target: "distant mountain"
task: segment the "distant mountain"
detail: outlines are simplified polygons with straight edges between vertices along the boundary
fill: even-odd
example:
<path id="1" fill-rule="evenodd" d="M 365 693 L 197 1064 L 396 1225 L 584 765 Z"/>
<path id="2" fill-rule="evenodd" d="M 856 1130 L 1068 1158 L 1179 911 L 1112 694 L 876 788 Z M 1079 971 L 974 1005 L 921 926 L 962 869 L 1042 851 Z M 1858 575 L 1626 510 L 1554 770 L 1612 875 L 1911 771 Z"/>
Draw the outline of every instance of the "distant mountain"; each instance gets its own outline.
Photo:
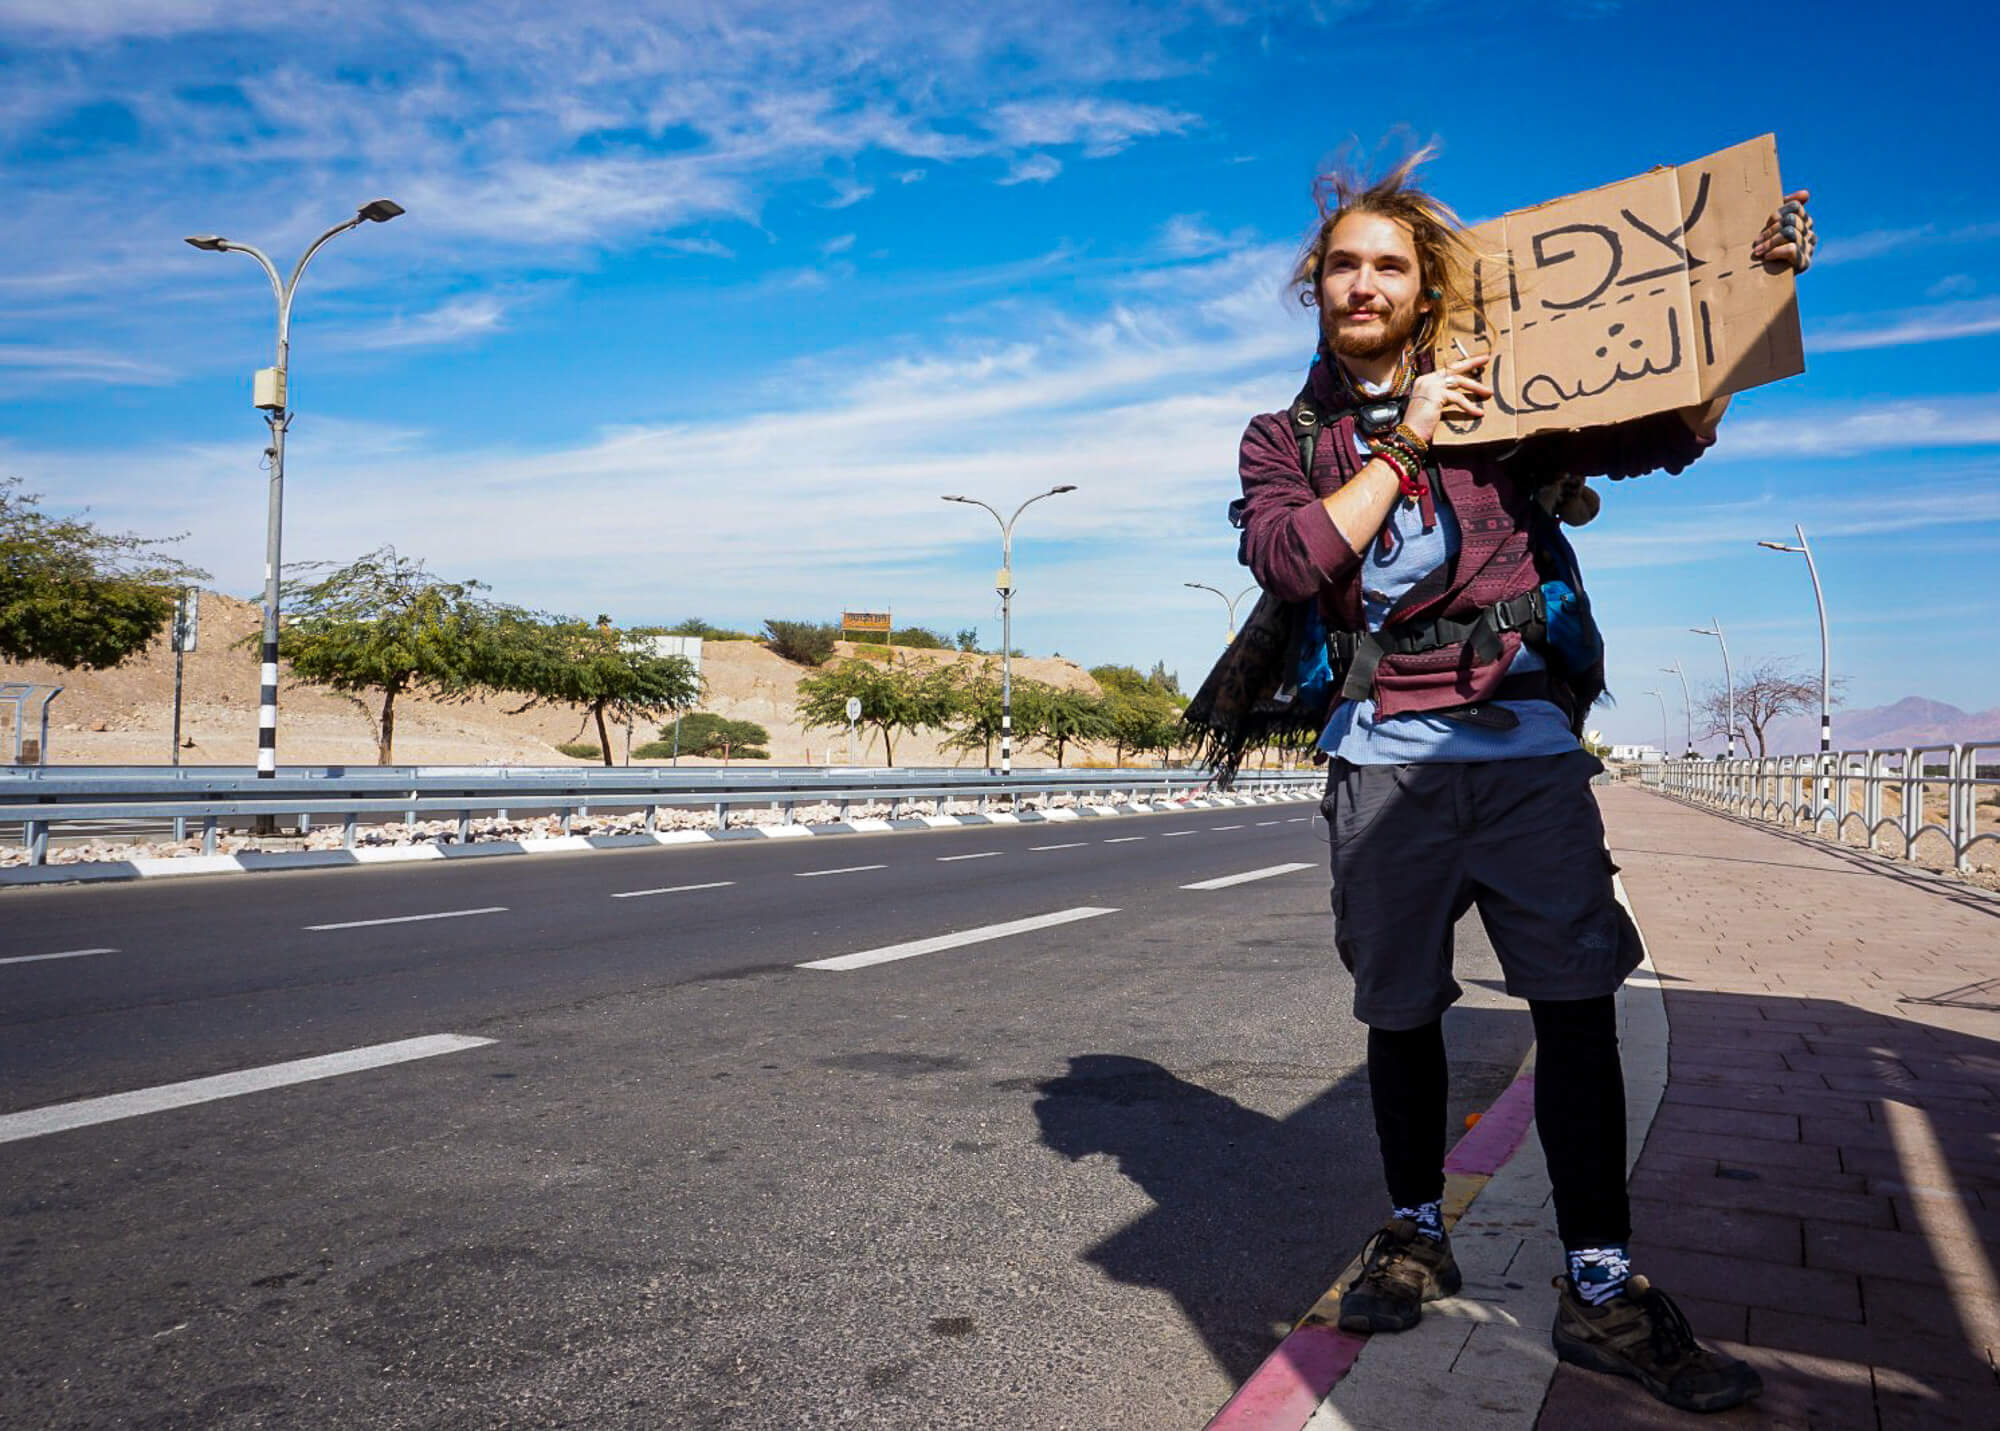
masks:
<path id="1" fill-rule="evenodd" d="M 1882 707 L 1848 710 L 1836 707 L 1833 713 L 1833 742 L 1836 749 L 1895 748 L 1988 741 L 2000 743 L 2000 707 L 1970 714 L 1948 703 L 1912 696 Z M 1807 715 L 1787 717 L 1775 723 L 1769 733 L 1771 755 L 1810 753 L 1818 749 L 1819 725 L 1817 711 Z"/>

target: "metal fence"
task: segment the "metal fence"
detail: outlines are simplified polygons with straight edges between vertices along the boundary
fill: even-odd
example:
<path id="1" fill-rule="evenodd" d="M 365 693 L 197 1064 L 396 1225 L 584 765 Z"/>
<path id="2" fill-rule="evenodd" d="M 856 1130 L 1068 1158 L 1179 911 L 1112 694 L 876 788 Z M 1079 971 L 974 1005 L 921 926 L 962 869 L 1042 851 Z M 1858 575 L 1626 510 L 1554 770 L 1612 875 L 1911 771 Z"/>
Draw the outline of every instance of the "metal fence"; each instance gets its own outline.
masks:
<path id="1" fill-rule="evenodd" d="M 1966 872 L 2000 866 L 2000 742 L 1834 752 L 1829 754 L 1654 763 L 1641 767 L 1641 784 L 1678 798 L 1794 829 L 1809 829 L 1830 839 L 1929 865 Z"/>
<path id="2" fill-rule="evenodd" d="M 128 836 L 149 825 L 171 825 L 176 841 L 197 829 L 204 853 L 213 853 L 222 831 L 284 824 L 300 836 L 328 823 L 341 826 L 343 847 L 352 848 L 365 824 L 455 820 L 457 843 L 474 839 L 474 819 L 555 817 L 563 834 L 584 818 L 640 814 L 639 829 L 652 833 L 666 809 L 710 811 L 719 830 L 737 822 L 793 824 L 798 805 L 829 806 L 842 821 L 859 805 L 892 820 L 922 804 L 963 807 L 963 813 L 1017 812 L 1066 801 L 1079 805 L 1108 802 L 1115 796 L 1159 802 L 1202 793 L 1213 783 L 1204 771 L 1044 770 L 1002 775 L 931 769 L 727 769 L 468 767 L 317 767 L 259 780 L 249 768 L 61 767 L 0 775 L 0 830 L 15 825 L 31 865 L 45 863 L 52 828 Z M 1240 772 L 1231 788 L 1249 794 L 1316 794 L 1324 777 L 1308 772 Z M 758 809 L 776 812 L 777 820 L 751 818 Z"/>

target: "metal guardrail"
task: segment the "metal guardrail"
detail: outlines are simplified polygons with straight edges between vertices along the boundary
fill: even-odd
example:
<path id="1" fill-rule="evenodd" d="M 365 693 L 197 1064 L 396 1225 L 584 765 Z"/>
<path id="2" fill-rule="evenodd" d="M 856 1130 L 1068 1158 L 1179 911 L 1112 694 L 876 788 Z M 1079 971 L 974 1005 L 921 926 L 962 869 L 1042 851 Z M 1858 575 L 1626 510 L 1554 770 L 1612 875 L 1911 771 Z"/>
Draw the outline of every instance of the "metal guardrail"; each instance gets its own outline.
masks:
<path id="1" fill-rule="evenodd" d="M 662 809 L 710 809 L 720 830 L 748 806 L 776 810 L 789 826 L 799 804 L 832 804 L 844 820 L 853 805 L 886 805 L 891 819 L 909 802 L 943 801 L 970 805 L 980 813 L 1024 808 L 1066 796 L 1081 804 L 1120 793 L 1162 800 L 1208 790 L 1213 781 L 1204 771 L 1043 770 L 1004 775 L 917 769 L 704 770 L 439 767 L 336 768 L 259 780 L 251 769 L 69 768 L 0 777 L 0 825 L 18 822 L 31 866 L 45 863 L 51 826 L 173 820 L 177 840 L 188 823 L 199 823 L 203 853 L 212 853 L 224 821 L 292 817 L 302 834 L 316 822 L 340 822 L 344 847 L 353 848 L 363 820 L 410 823 L 455 817 L 459 842 L 470 841 L 474 816 L 508 818 L 510 810 L 558 815 L 563 834 L 589 812 L 643 813 L 642 829 L 652 832 Z M 1309 772 L 1241 772 L 1231 788 L 1249 793 L 1316 792 L 1322 777 Z"/>
<path id="2" fill-rule="evenodd" d="M 1807 829 L 1918 863 L 1919 843 L 1936 835 L 1948 851 L 1950 867 L 1965 873 L 1976 868 L 1972 853 L 1982 845 L 2000 845 L 2000 742 L 1832 752 L 1824 754 L 1703 761 L 1656 762 L 1641 767 L 1641 784 L 1675 797 L 1795 829 Z"/>

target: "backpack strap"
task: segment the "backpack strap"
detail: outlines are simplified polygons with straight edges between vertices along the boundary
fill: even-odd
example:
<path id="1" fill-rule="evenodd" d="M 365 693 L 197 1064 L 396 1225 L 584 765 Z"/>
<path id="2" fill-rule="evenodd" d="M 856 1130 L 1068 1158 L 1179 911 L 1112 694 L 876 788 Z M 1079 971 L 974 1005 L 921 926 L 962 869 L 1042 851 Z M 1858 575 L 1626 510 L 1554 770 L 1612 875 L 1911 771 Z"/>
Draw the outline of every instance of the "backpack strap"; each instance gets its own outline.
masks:
<path id="1" fill-rule="evenodd" d="M 1305 393 L 1301 393 L 1289 410 L 1291 426 L 1300 452 L 1302 472 L 1310 489 L 1317 438 L 1323 424 L 1322 416 Z"/>

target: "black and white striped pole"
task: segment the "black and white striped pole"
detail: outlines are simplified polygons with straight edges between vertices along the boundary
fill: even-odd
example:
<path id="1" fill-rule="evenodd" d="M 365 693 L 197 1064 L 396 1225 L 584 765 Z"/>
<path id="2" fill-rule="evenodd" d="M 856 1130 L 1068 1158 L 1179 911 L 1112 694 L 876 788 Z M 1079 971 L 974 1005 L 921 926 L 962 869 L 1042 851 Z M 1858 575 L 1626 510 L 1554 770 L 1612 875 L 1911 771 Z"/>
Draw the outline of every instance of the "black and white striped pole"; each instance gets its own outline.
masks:
<path id="1" fill-rule="evenodd" d="M 946 495 L 941 500 L 979 506 L 994 516 L 1003 533 L 1003 564 L 996 576 L 995 589 L 1003 601 L 1003 678 L 1001 724 L 1001 774 L 1011 775 L 1012 726 L 1011 721 L 1011 600 L 1013 589 L 1011 570 L 1011 534 L 1014 523 L 1028 506 L 1044 498 L 1076 490 L 1075 484 L 1063 484 L 1023 501 L 1010 518 L 1002 519 L 998 511 L 985 502 L 959 495 Z"/>
<path id="2" fill-rule="evenodd" d="M 269 257 L 256 247 L 214 235 L 189 236 L 184 242 L 204 251 L 245 253 L 261 266 L 269 280 L 278 306 L 275 366 L 257 371 L 253 379 L 253 405 L 263 411 L 272 437 L 265 453 L 270 469 L 258 728 L 257 777 L 276 777 L 277 700 L 282 511 L 285 437 L 292 415 L 288 407 L 289 321 L 297 284 L 311 259 L 328 240 L 365 222 L 386 222 L 403 213 L 402 207 L 387 199 L 377 199 L 359 208 L 354 216 L 326 230 L 309 246 L 285 280 Z"/>
<path id="3" fill-rule="evenodd" d="M 1759 541 L 1758 546 L 1771 550 L 1804 556 L 1815 598 L 1819 622 L 1821 653 L 1820 768 L 1823 773 L 1821 785 L 1821 809 L 1832 803 L 1831 767 L 1830 682 L 1830 647 L 1829 626 L 1821 586 L 1812 552 L 1800 525 L 1795 524 L 1796 546 L 1772 541 Z"/>

